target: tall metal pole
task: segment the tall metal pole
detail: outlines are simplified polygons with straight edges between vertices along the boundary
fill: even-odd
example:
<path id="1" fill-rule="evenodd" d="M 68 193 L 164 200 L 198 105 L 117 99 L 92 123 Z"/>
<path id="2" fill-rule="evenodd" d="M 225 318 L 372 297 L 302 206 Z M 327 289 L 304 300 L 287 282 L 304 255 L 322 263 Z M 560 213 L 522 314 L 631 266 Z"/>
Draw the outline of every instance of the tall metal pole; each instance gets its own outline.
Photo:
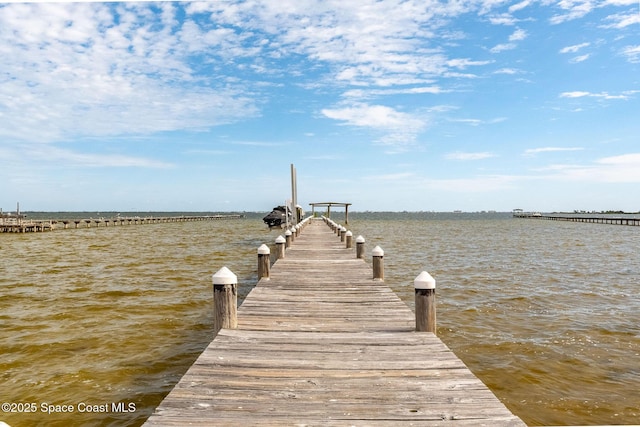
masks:
<path id="1" fill-rule="evenodd" d="M 293 222 L 293 226 L 297 224 L 297 207 L 296 209 L 297 203 L 297 175 L 295 167 L 292 163 L 291 165 L 291 177 L 292 199 Z"/>

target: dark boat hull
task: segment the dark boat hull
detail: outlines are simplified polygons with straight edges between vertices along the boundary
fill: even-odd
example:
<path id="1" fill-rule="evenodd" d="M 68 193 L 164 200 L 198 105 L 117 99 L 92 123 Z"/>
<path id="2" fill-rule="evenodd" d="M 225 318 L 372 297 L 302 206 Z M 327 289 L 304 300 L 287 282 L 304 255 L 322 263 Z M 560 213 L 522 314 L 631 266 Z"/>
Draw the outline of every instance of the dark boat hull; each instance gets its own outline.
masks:
<path id="1" fill-rule="evenodd" d="M 277 228 L 282 228 L 286 227 L 288 221 L 290 224 L 292 216 L 289 210 L 283 206 L 276 206 L 267 216 L 263 217 L 263 221 L 268 225 L 270 229 Z"/>

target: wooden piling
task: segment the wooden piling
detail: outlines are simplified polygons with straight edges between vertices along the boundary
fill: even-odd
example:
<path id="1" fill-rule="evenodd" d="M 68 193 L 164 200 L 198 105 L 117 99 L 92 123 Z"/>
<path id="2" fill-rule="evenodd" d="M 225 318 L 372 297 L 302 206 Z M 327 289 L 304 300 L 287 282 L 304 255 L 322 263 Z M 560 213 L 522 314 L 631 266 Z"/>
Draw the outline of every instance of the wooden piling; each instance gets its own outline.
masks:
<path id="1" fill-rule="evenodd" d="M 352 248 L 353 244 L 353 234 L 350 230 L 345 233 L 346 248 L 348 249 Z"/>
<path id="2" fill-rule="evenodd" d="M 265 278 L 265 279 L 269 279 L 270 273 L 270 250 L 268 246 L 263 243 L 258 249 L 258 280 Z"/>
<path id="3" fill-rule="evenodd" d="M 384 262 L 383 264 L 384 251 L 379 247 L 381 246 L 376 246 L 372 252 L 373 276 L 373 280 L 379 280 L 384 281 Z"/>
<path id="4" fill-rule="evenodd" d="M 214 308 L 214 334 L 217 334 L 222 328 L 231 329 L 236 329 L 238 324 L 237 319 L 237 276 L 230 271 L 227 267 L 223 267 L 212 276 L 213 286 Z"/>
<path id="5" fill-rule="evenodd" d="M 436 307 L 435 288 L 436 282 L 428 272 L 424 271 L 418 275 L 414 281 L 415 295 L 415 305 L 416 331 L 423 332 L 429 332 L 436 333 Z"/>
<path id="6" fill-rule="evenodd" d="M 281 235 L 280 235 L 275 239 L 276 247 L 276 257 L 277 259 L 281 259 L 285 258 L 285 253 L 286 239 Z"/>
<path id="7" fill-rule="evenodd" d="M 360 259 L 364 259 L 365 254 L 364 247 L 365 243 L 365 239 L 363 236 L 359 235 L 356 239 L 356 258 Z"/>
<path id="8" fill-rule="evenodd" d="M 289 248 L 291 244 L 291 231 L 288 229 L 287 229 L 284 234 L 285 234 L 285 248 Z"/>

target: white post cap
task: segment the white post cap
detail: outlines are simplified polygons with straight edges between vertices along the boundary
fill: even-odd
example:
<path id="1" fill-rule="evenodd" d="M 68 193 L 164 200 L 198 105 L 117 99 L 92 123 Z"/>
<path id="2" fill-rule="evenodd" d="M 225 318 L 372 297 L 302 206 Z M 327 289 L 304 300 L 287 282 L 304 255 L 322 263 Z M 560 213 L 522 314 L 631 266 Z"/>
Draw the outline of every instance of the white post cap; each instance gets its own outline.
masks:
<path id="1" fill-rule="evenodd" d="M 266 244 L 262 244 L 258 249 L 258 254 L 261 255 L 266 255 L 270 254 L 270 249 Z"/>
<path id="2" fill-rule="evenodd" d="M 435 279 L 426 271 L 422 271 L 414 280 L 414 285 L 415 289 L 435 289 L 436 285 Z"/>
<path id="3" fill-rule="evenodd" d="M 356 243 L 365 243 L 365 238 L 361 235 L 359 235 L 356 239 Z"/>
<path id="4" fill-rule="evenodd" d="M 281 244 L 286 243 L 286 239 L 281 235 L 280 235 L 275 239 L 275 243 L 277 244 Z"/>
<path id="5" fill-rule="evenodd" d="M 284 236 L 291 236 L 292 233 L 291 232 L 289 229 L 287 229 L 284 234 L 286 235 Z"/>
<path id="6" fill-rule="evenodd" d="M 220 269 L 212 276 L 212 280 L 214 285 L 218 285 L 237 284 L 237 276 L 233 273 L 225 266 Z"/>
<path id="7" fill-rule="evenodd" d="M 350 237 L 352 237 L 353 234 L 350 230 L 346 232 L 345 236 Z"/>
<path id="8" fill-rule="evenodd" d="M 372 251 L 372 256 L 377 256 L 381 257 L 384 256 L 384 252 L 380 246 L 376 246 Z"/>

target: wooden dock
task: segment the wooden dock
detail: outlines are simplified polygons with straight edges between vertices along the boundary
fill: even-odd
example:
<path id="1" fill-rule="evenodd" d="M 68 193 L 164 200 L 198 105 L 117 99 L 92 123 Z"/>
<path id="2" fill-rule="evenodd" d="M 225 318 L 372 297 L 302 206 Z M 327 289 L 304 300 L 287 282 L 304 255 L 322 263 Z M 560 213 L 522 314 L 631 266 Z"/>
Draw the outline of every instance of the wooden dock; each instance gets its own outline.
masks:
<path id="1" fill-rule="evenodd" d="M 634 226 L 640 226 L 640 218 L 622 217 L 610 215 L 605 215 L 572 214 L 551 214 L 529 213 L 514 213 L 512 217 L 519 218 L 534 219 L 556 221 L 578 222 L 587 223 Z"/>
<path id="2" fill-rule="evenodd" d="M 159 426 L 320 425 L 324 426 L 355 425 L 395 426 L 401 423 L 409 425 L 524 426 L 463 363 L 432 332 L 415 332 L 415 314 L 383 281 L 373 279 L 371 265 L 356 256 L 320 219 L 309 222 L 280 259 L 271 267 L 269 279 L 262 278 L 237 310 L 238 329 L 222 329 L 144 425 L 148 427 Z"/>
<path id="3" fill-rule="evenodd" d="M 59 227 L 65 229 L 72 228 L 76 229 L 81 228 L 101 227 L 165 223 L 236 219 L 242 218 L 243 214 L 202 215 L 196 216 L 187 215 L 167 217 L 156 217 L 152 216 L 142 217 L 138 216 L 130 217 L 96 218 L 54 219 L 36 220 L 28 219 L 19 214 L 16 215 L 0 214 L 0 233 L 23 233 L 52 231 Z"/>

